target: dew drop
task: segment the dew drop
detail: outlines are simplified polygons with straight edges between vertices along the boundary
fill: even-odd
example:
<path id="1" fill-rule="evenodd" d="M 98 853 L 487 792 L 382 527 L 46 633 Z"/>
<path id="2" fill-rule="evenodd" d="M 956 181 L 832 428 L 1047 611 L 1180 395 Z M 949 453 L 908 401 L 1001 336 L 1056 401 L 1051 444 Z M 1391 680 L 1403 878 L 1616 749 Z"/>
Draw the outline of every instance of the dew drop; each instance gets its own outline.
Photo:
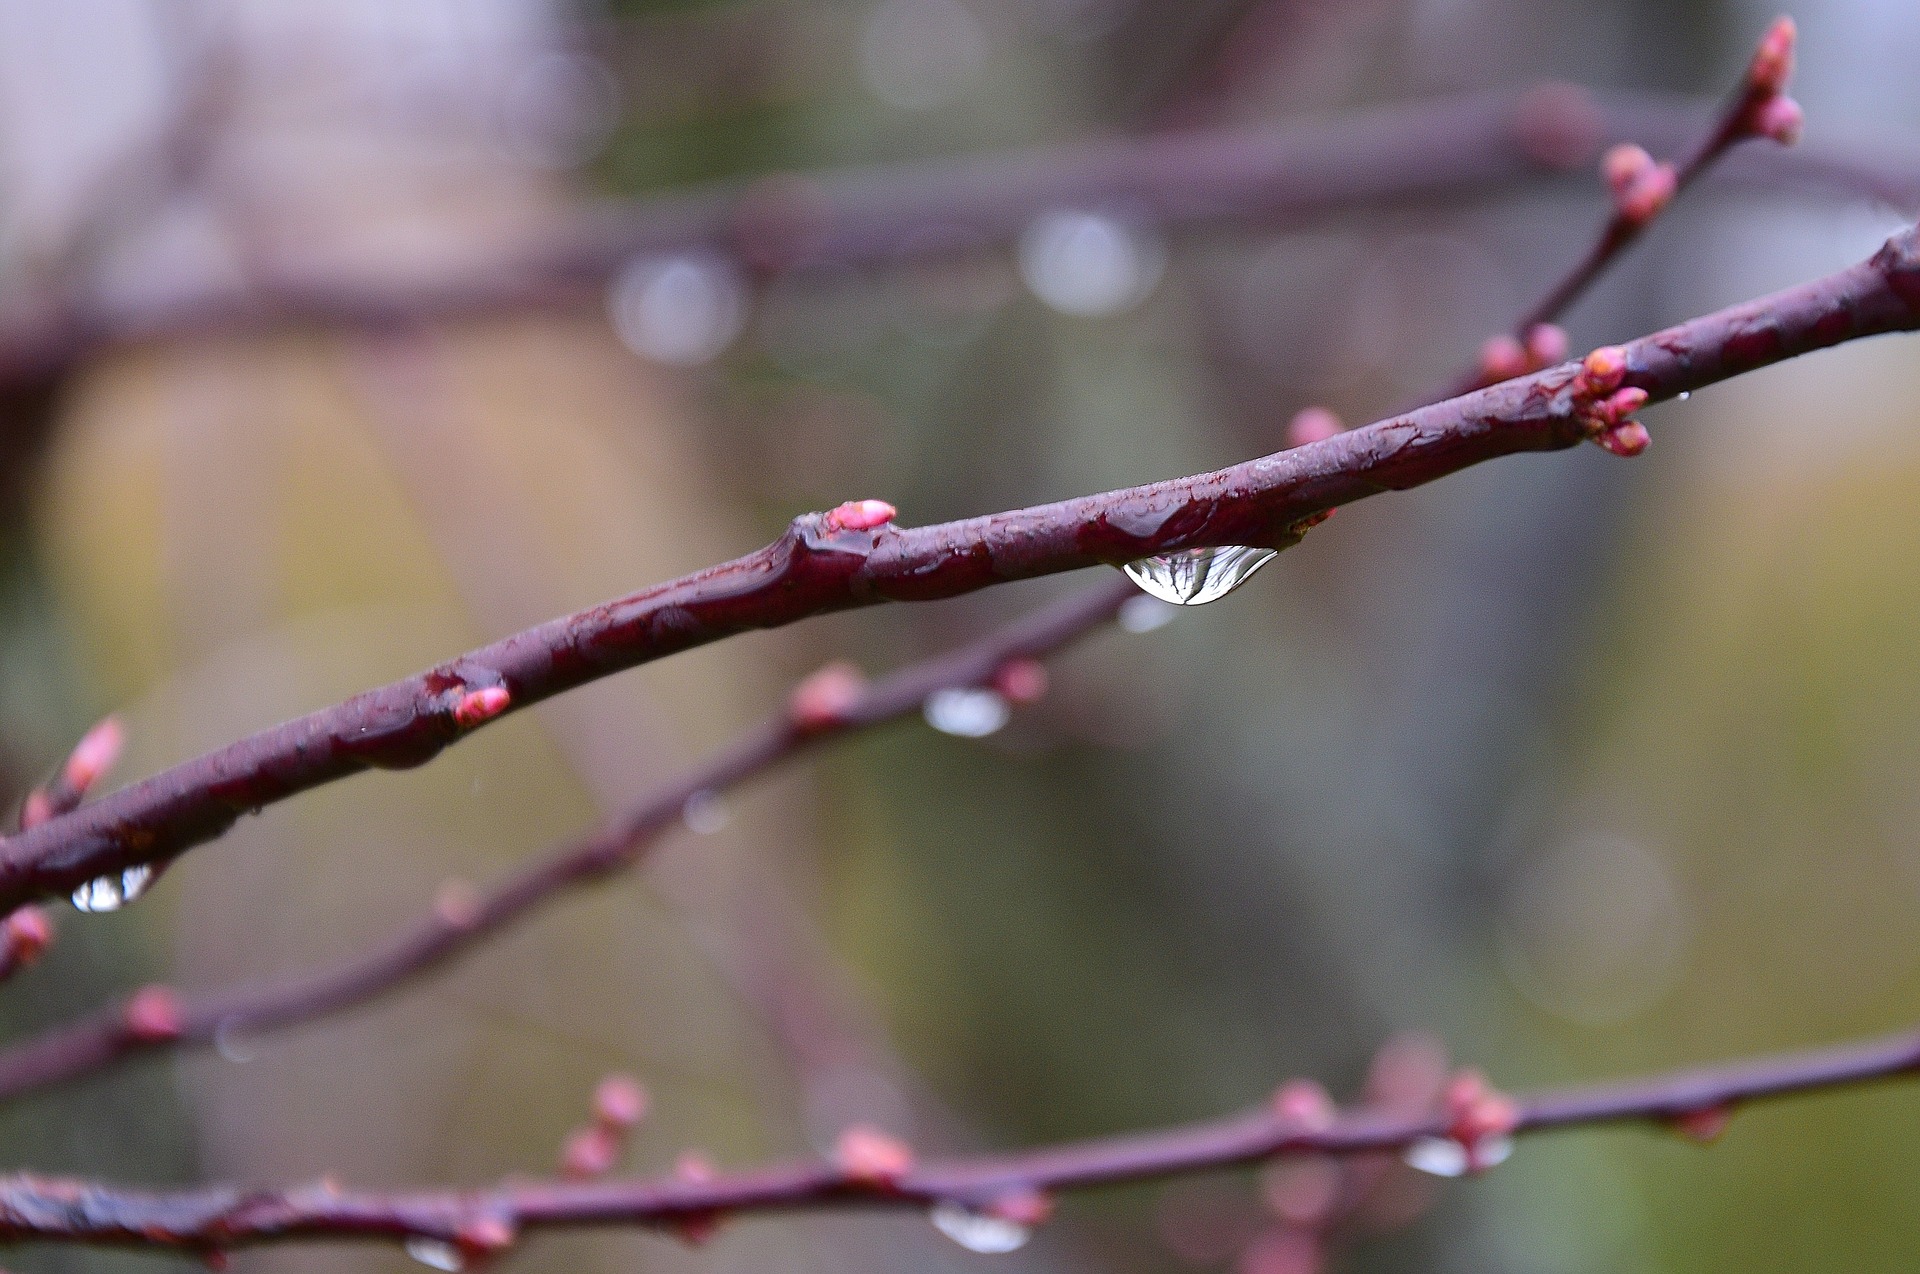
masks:
<path id="1" fill-rule="evenodd" d="M 942 1233 L 968 1251 L 983 1254 L 1002 1254 L 1014 1251 L 1024 1246 L 1031 1236 L 1030 1228 L 1020 1223 L 986 1213 L 955 1202 L 947 1201 L 936 1205 L 929 1214 L 933 1225 Z"/>
<path id="2" fill-rule="evenodd" d="M 1122 604 L 1117 617 L 1120 627 L 1128 633 L 1145 634 L 1156 630 L 1171 622 L 1176 612 L 1174 607 L 1156 597 L 1141 595 L 1132 597 Z"/>
<path id="3" fill-rule="evenodd" d="M 215 1049 L 221 1057 L 230 1062 L 238 1064 L 249 1062 L 255 1058 L 254 1050 L 246 1045 L 242 1027 L 236 1019 L 224 1019 L 217 1024 L 212 1040 Z"/>
<path id="4" fill-rule="evenodd" d="M 1509 1135 L 1490 1135 L 1480 1139 L 1471 1150 L 1453 1138 L 1428 1136 L 1419 1138 L 1408 1145 L 1403 1153 L 1403 1159 L 1409 1166 L 1431 1175 L 1450 1178 L 1463 1176 L 1470 1171 L 1483 1171 L 1503 1163 L 1513 1152 L 1513 1141 Z"/>
<path id="5" fill-rule="evenodd" d="M 1682 391 L 1677 396 L 1679 401 L 1688 401 L 1691 397 L 1691 391 Z"/>
<path id="6" fill-rule="evenodd" d="M 946 734 L 967 738 L 979 738 L 993 734 L 1006 724 L 1012 714 L 1007 700 L 995 690 L 976 687 L 950 688 L 932 693 L 923 704 L 923 715 L 930 726 Z"/>
<path id="7" fill-rule="evenodd" d="M 1182 606 L 1194 606 L 1209 603 L 1233 591 L 1278 554 L 1276 550 L 1249 546 L 1201 547 L 1137 560 L 1125 565 L 1124 571 L 1142 590 L 1161 601 Z"/>
<path id="8" fill-rule="evenodd" d="M 111 912 L 138 899 L 149 887 L 154 877 L 154 869 L 149 864 L 135 864 L 116 874 L 103 875 L 80 886 L 71 895 L 71 902 L 77 910 L 89 913 Z"/>
<path id="9" fill-rule="evenodd" d="M 422 1236 L 412 1236 L 405 1241 L 404 1248 L 406 1254 L 416 1261 L 432 1268 L 454 1274 L 465 1268 L 465 1258 L 456 1246 L 444 1240 Z"/>
<path id="10" fill-rule="evenodd" d="M 730 821 L 730 812 L 718 794 L 705 790 L 693 793 L 684 803 L 682 809 L 682 820 L 689 830 L 699 835 L 713 835 L 724 829 Z"/>
<path id="11" fill-rule="evenodd" d="M 1468 1155 L 1465 1147 L 1452 1138 L 1426 1136 L 1419 1138 L 1408 1144 L 1403 1153 L 1403 1159 L 1409 1166 L 1431 1175 L 1450 1178 L 1464 1175 L 1468 1167 Z"/>
<path id="12" fill-rule="evenodd" d="M 739 336 L 748 315 L 747 285 L 729 261 L 708 251 L 661 257 L 640 257 L 625 266 L 609 287 L 608 312 L 620 339 L 634 352 L 660 362 L 688 366 L 706 363 L 719 356 Z"/>
<path id="13" fill-rule="evenodd" d="M 1023 280 L 1040 300 L 1061 313 L 1087 317 L 1115 314 L 1132 307 L 1151 293 L 1165 267 L 1165 249 L 1159 238 L 1142 228 L 1105 214 L 1082 211 L 1054 211 L 1036 218 L 1022 234 L 1018 247 L 1019 267 Z"/>

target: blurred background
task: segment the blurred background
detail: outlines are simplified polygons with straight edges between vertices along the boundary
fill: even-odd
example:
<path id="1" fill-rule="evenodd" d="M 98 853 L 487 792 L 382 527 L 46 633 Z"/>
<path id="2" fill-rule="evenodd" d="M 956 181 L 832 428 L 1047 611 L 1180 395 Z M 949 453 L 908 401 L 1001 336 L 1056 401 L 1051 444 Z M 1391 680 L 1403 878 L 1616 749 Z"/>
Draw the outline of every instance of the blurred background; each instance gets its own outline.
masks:
<path id="1" fill-rule="evenodd" d="M 30 0 L 0 7 L 0 776 L 16 798 L 103 712 L 121 712 L 132 740 L 117 783 L 531 623 L 761 545 L 797 513 L 871 495 L 920 524 L 1213 467 L 1279 447 L 1293 412 L 1320 403 L 1359 423 L 1434 391 L 1586 249 L 1607 208 L 1593 164 L 1615 135 L 1678 153 L 1776 10 L 1741 0 L 687 0 L 569 5 L 538 0 Z M 633 878 L 552 908 L 468 962 L 348 1016 L 119 1071 L 0 1109 L 5 1165 L 141 1180 L 457 1182 L 547 1171 L 603 1073 L 632 1072 L 656 1098 L 623 1168 L 662 1172 L 689 1146 L 731 1166 L 821 1149 L 858 1120 L 940 1151 L 1025 1144 L 1223 1114 L 1304 1073 L 1352 1097 L 1372 1067 L 1418 1089 L 1437 1038 L 1508 1087 L 1587 1079 L 1893 1029 L 1920 1018 L 1920 664 L 1920 443 L 1916 347 L 1891 338 L 1812 357 L 1647 413 L 1657 445 L 1632 465 L 1593 450 L 1496 462 L 1421 491 L 1357 504 L 1227 600 L 1097 633 L 1054 662 L 1050 695 L 980 738 L 913 721 L 836 748 L 704 810 Z M 1484 1179 L 1446 1184 L 1394 1168 L 1324 1244 L 1299 1234 L 1300 1173 L 1242 1174 L 1075 1198 L 1018 1254 L 976 1256 L 908 1216 L 750 1220 L 698 1249 L 627 1231 L 535 1240 L 511 1259 L 519 1270 L 1155 1272 L 1765 1270 L 1896 1266 L 1920 1244 L 1920 1093 L 1895 1084 L 1744 1112 L 1711 1152 L 1645 1128 L 1536 1137 Z M 14 1037 L 153 979 L 205 990 L 352 955 L 421 912 L 448 880 L 484 881 L 644 795 L 781 703 L 787 684 L 832 657 L 878 672 L 946 648 L 1082 583 L 1060 578 L 741 638 L 599 683 L 492 728 L 419 772 L 369 775 L 276 807 L 181 861 L 138 906 L 96 917 L 61 909 L 55 950 L 0 995 L 0 1024 Z M 1810 118 L 1799 167 L 1745 152 L 1683 200 L 1569 318 L 1580 350 L 1854 262 L 1920 208 L 1920 11 L 1906 0 L 1803 0 L 1797 95 Z M 309 1247 L 237 1255 L 240 1270 L 418 1269 L 397 1251 Z M 8 1254 L 21 1270 L 164 1268 L 167 1259 L 39 1249 Z"/>

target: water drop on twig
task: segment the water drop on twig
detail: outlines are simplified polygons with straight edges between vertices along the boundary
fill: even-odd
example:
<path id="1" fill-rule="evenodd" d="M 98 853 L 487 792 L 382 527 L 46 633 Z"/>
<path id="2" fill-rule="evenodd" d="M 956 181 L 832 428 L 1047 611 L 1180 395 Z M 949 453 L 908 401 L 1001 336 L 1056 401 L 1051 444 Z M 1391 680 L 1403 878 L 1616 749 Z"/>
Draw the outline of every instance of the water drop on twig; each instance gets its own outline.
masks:
<path id="1" fill-rule="evenodd" d="M 969 1251 L 982 1254 L 1002 1254 L 1014 1251 L 1025 1245 L 1031 1236 L 1030 1228 L 1020 1223 L 983 1212 L 952 1201 L 937 1204 L 929 1213 L 932 1224 L 943 1234 Z"/>
<path id="2" fill-rule="evenodd" d="M 416 1261 L 434 1269 L 456 1274 L 465 1268 L 465 1259 L 457 1246 L 444 1240 L 422 1236 L 408 1237 L 404 1244 L 405 1253 Z"/>
<path id="3" fill-rule="evenodd" d="M 1146 593 L 1165 602 L 1183 606 L 1204 605 L 1232 592 L 1278 554 L 1274 549 L 1245 546 L 1225 546 L 1188 549 L 1129 562 L 1123 570 Z"/>
<path id="4" fill-rule="evenodd" d="M 977 687 L 948 688 L 933 692 L 923 704 L 923 714 L 929 725 L 946 734 L 967 738 L 981 738 L 997 732 L 1010 720 L 1011 710 L 1006 699 L 996 691 Z"/>
<path id="5" fill-rule="evenodd" d="M 116 910 L 138 899 L 150 886 L 155 875 L 153 867 L 147 864 L 135 864 L 118 873 L 107 874 L 83 884 L 72 893 L 71 900 L 76 909 L 88 913 L 102 913 Z"/>

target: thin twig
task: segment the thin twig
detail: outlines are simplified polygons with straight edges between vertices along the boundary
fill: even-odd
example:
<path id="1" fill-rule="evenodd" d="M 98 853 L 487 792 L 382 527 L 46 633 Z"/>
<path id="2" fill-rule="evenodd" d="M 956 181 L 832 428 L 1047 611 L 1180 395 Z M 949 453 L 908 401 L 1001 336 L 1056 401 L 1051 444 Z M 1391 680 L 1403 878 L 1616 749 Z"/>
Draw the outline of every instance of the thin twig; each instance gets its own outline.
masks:
<path id="1" fill-rule="evenodd" d="M 201 1045 L 303 1022 L 342 1011 L 442 967 L 498 935 L 543 905 L 633 866 L 660 837 L 680 824 L 690 802 L 719 795 L 823 743 L 908 716 L 941 689 L 990 686 L 1009 664 L 1049 656 L 1107 621 L 1138 591 L 1121 577 L 1056 602 L 964 647 L 906 667 L 870 683 L 856 682 L 848 669 L 832 668 L 802 683 L 789 710 L 761 724 L 701 765 L 601 828 L 545 855 L 483 894 L 449 890 L 416 925 L 368 954 L 319 972 L 198 998 L 188 998 L 151 986 L 129 1000 L 0 1050 L 0 1101 L 89 1074 L 139 1053 Z M 167 996 L 162 1016 L 152 1011 Z"/>
<path id="2" fill-rule="evenodd" d="M 1308 1126 L 1272 1105 L 1240 1116 L 1151 1132 L 1045 1146 L 1016 1153 L 935 1161 L 880 1178 L 827 1160 L 797 1161 L 729 1174 L 569 1183 L 515 1179 L 474 1191 L 375 1192 L 346 1190 L 330 1181 L 285 1190 L 216 1186 L 177 1191 L 143 1191 L 92 1182 L 20 1174 L 0 1179 L 0 1241 L 37 1240 L 210 1252 L 287 1241 L 424 1239 L 443 1242 L 472 1259 L 496 1255 L 532 1229 L 641 1225 L 677 1229 L 744 1214 L 864 1207 L 925 1208 L 950 1202 L 992 1213 L 1057 1192 L 1174 1176 L 1305 1154 L 1340 1156 L 1398 1150 L 1420 1139 L 1453 1136 L 1445 1113 L 1411 1116 L 1360 1109 Z M 1521 1133 L 1618 1122 L 1680 1123 L 1759 1100 L 1904 1076 L 1920 1067 L 1920 1031 L 1881 1039 L 1663 1074 L 1633 1081 L 1547 1090 L 1512 1099 L 1510 1132 Z"/>

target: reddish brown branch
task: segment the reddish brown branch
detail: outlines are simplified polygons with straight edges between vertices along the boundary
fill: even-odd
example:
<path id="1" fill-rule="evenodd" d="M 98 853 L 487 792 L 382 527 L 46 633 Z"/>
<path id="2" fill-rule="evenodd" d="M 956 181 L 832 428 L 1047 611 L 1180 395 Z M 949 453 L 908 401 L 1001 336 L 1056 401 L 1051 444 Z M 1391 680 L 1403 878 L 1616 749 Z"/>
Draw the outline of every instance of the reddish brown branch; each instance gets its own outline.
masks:
<path id="1" fill-rule="evenodd" d="M 295 978 L 198 998 L 172 1000 L 170 1020 L 158 1031 L 133 1008 L 140 1003 L 150 1009 L 158 988 L 148 988 L 131 999 L 0 1051 L 0 1100 L 86 1075 L 137 1053 L 213 1043 L 222 1037 L 264 1031 L 329 1015 L 369 1000 L 455 960 L 559 896 L 632 866 L 661 836 L 679 824 L 690 801 L 730 789 L 821 743 L 909 715 L 941 689 L 992 685 L 998 673 L 1019 661 L 1049 656 L 1111 618 L 1137 591 L 1121 578 L 1062 600 L 969 645 L 863 684 L 833 668 L 801 685 L 791 710 L 767 721 L 688 774 L 643 801 L 609 824 L 543 857 L 480 896 L 446 895 L 423 920 L 379 949 L 333 968 Z"/>
<path id="2" fill-rule="evenodd" d="M 1621 200 L 1588 253 L 1516 325 L 1514 335 L 1522 339 L 1534 326 L 1555 321 L 1608 265 L 1637 241 L 1670 199 L 1685 191 L 1741 141 L 1769 135 L 1766 115 L 1774 102 L 1792 103 L 1783 92 L 1792 61 L 1794 33 L 1791 19 L 1780 18 L 1769 28 L 1744 76 L 1720 110 L 1709 129 L 1683 161 L 1669 171 L 1665 196 L 1637 207 L 1632 199 Z M 1788 143 L 1798 138 L 1797 126 L 1790 137 L 1775 138 Z"/>
<path id="3" fill-rule="evenodd" d="M 345 1190 L 329 1182 L 288 1189 L 246 1189 L 224 1186 L 160 1193 L 22 1174 L 0 1179 L 0 1239 L 171 1248 L 206 1253 L 276 1241 L 429 1239 L 464 1248 L 469 1256 L 493 1255 L 533 1229 L 642 1224 L 672 1229 L 739 1214 L 855 1207 L 927 1208 L 947 1201 L 982 1209 L 1050 1193 L 1219 1169 L 1294 1155 L 1343 1155 L 1398 1150 L 1420 1138 L 1448 1136 L 1448 1116 L 1351 1111 L 1309 1128 L 1274 1105 L 1236 1117 L 1159 1131 L 1049 1146 L 1004 1155 L 935 1161 L 878 1179 L 823 1161 L 801 1161 L 724 1175 L 568 1183 L 515 1180 L 475 1191 L 378 1192 Z M 1902 1076 L 1920 1068 L 1920 1031 L 1889 1038 L 1660 1075 L 1635 1081 L 1543 1091 L 1516 1099 L 1510 1111 L 1515 1133 L 1627 1121 L 1673 1122 L 1767 1098 Z"/>
<path id="4" fill-rule="evenodd" d="M 885 601 L 922 601 L 957 596 L 996 584 L 1198 546 L 1233 544 L 1289 546 L 1327 509 L 1385 491 L 1411 488 L 1500 455 L 1569 448 L 1594 434 L 1590 389 L 1571 363 L 1410 412 L 1315 444 L 1204 474 L 911 530 L 886 521 L 853 529 L 829 514 L 803 514 L 775 543 L 743 557 L 530 629 L 416 675 L 270 729 L 175 767 L 0 844 L 0 911 L 140 863 L 159 864 L 224 832 L 243 813 L 366 768 L 417 766 L 484 721 L 605 675 L 735 634 Z M 1827 277 L 1631 341 L 1618 352 L 1626 384 L 1655 402 L 1822 347 L 1920 325 L 1920 237 L 1911 229 L 1893 238 L 1870 260 Z"/>
<path id="5" fill-rule="evenodd" d="M 103 349 L 157 338 L 311 325 L 384 327 L 403 322 L 597 302 L 604 282 L 633 257 L 705 249 L 738 256 L 757 270 L 775 272 L 811 264 L 882 265 L 950 256 L 1009 241 L 1038 214 L 1062 207 L 1115 207 L 1173 231 L 1296 224 L 1353 207 L 1455 198 L 1587 164 L 1606 142 L 1631 138 L 1664 152 L 1690 145 L 1702 113 L 1694 102 L 1623 94 L 1598 98 L 1582 89 L 1556 84 L 1518 95 L 1483 95 L 1417 102 L 1282 127 L 1195 130 L 1150 138 L 1122 138 L 852 171 L 791 174 L 578 212 L 561 221 L 544 241 L 500 254 L 484 268 L 406 283 L 309 278 L 294 264 L 251 278 L 242 289 L 211 282 L 159 303 L 68 299 L 48 313 L 0 315 L 0 387 L 43 384 Z M 1744 163 L 1742 168 L 1769 190 L 1795 186 L 1876 198 L 1904 208 L 1920 201 L 1920 168 L 1911 156 L 1812 149 Z"/>

